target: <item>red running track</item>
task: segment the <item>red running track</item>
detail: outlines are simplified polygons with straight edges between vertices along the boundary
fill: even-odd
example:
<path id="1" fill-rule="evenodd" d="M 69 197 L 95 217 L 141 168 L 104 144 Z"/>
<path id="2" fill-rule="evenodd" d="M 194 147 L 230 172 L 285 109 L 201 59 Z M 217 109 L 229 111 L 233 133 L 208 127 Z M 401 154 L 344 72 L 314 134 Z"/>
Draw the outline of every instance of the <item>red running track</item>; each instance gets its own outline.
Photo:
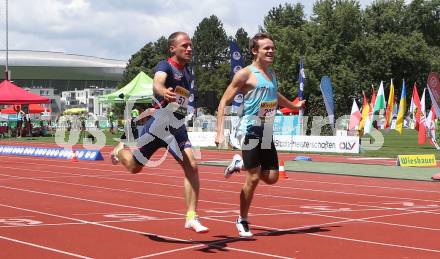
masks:
<path id="1" fill-rule="evenodd" d="M 145 258 L 150 257 L 173 258 L 306 258 L 440 258 L 440 196 L 439 183 L 288 172 L 289 180 L 281 179 L 274 187 L 263 184 L 258 186 L 251 211 L 250 219 L 255 237 L 251 239 L 238 239 L 234 224 L 239 208 L 239 192 L 244 180 L 244 174 L 238 174 L 227 180 L 223 178 L 223 169 L 219 167 L 200 166 L 201 189 L 199 205 L 199 212 L 203 222 L 211 229 L 208 234 L 197 234 L 184 228 L 183 174 L 178 164 L 169 157 L 159 168 L 145 168 L 140 174 L 131 175 L 120 166 L 110 165 L 108 158 L 108 147 L 104 151 L 106 160 L 95 162 L 86 161 L 74 162 L 64 160 L 9 156 L 0 156 L 0 258 Z M 203 150 L 201 160 L 225 160 L 231 158 L 232 152 L 209 151 Z M 284 159 L 290 158 L 293 154 L 279 154 Z"/>

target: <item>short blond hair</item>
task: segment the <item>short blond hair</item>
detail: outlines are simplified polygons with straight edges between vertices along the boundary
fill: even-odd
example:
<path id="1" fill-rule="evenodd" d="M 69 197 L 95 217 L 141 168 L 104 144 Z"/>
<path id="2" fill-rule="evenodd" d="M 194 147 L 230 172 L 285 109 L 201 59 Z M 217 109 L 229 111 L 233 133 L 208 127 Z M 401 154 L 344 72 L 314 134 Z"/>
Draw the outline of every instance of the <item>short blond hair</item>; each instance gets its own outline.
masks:
<path id="1" fill-rule="evenodd" d="M 174 46 L 175 43 L 178 36 L 183 35 L 189 36 L 188 35 L 188 34 L 184 32 L 178 31 L 179 32 L 175 32 L 171 34 L 168 38 L 168 47 Z"/>

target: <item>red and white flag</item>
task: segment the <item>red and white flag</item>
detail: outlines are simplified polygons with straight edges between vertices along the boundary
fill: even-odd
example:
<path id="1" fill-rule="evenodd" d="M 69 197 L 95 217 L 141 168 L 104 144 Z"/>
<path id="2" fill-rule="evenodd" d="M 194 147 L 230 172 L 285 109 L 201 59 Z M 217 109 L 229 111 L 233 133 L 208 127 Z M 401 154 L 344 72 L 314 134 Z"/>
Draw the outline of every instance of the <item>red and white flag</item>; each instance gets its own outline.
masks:
<path id="1" fill-rule="evenodd" d="M 360 112 L 357 104 L 355 100 L 353 100 L 353 103 L 351 111 L 349 123 L 348 130 L 353 130 L 359 128 L 359 124 L 362 116 Z"/>
<path id="2" fill-rule="evenodd" d="M 426 87 L 423 92 L 419 107 L 421 109 L 418 109 L 419 118 L 418 137 L 418 144 L 425 144 L 426 142 L 426 123 L 425 118 L 426 120 L 425 113 L 426 113 L 425 108 L 425 97 Z"/>
<path id="3" fill-rule="evenodd" d="M 426 119 L 425 124 L 429 138 L 429 142 L 433 145 L 438 149 L 440 149 L 440 148 L 437 144 L 435 138 L 436 138 L 435 129 L 435 121 L 436 117 L 434 105 L 432 105 L 429 113 Z"/>
<path id="4" fill-rule="evenodd" d="M 419 97 L 416 83 L 414 83 L 412 96 L 411 101 L 410 109 L 409 111 L 412 117 L 415 122 L 415 128 L 418 129 L 418 127 L 420 120 L 420 116 L 419 109 L 421 108 L 420 105 L 420 99 Z"/>

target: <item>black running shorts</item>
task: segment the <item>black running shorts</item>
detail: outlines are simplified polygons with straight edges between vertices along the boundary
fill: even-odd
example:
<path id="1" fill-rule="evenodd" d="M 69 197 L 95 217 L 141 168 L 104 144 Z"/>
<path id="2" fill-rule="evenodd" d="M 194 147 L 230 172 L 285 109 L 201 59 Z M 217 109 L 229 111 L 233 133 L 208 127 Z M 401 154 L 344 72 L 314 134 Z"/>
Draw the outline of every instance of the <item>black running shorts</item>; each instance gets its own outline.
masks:
<path id="1" fill-rule="evenodd" d="M 251 169 L 260 166 L 262 170 L 278 170 L 279 166 L 277 153 L 272 137 L 267 143 L 262 141 L 262 137 L 251 133 L 249 133 L 245 136 L 242 148 L 242 154 L 244 166 L 245 169 Z M 246 148 L 246 146 L 251 147 L 253 148 Z"/>

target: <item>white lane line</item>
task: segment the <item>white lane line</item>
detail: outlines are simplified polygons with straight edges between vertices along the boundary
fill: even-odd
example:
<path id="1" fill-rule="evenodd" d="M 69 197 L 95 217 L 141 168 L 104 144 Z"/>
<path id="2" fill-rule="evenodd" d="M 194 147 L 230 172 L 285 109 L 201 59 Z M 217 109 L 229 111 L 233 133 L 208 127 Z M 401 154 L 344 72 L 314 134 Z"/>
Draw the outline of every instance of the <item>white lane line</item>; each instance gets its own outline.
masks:
<path id="1" fill-rule="evenodd" d="M 237 251 L 240 252 L 249 253 L 262 256 L 277 258 L 286 259 L 295 259 L 292 257 L 287 257 L 281 256 L 265 253 L 257 252 L 249 250 L 237 249 L 238 248 L 225 247 L 216 245 L 213 243 L 205 245 L 209 247 L 219 248 Z M 195 246 L 165 251 L 157 253 L 133 258 L 133 259 L 137 259 L 148 258 L 162 255 L 187 250 L 193 249 L 198 247 L 202 247 L 204 245 L 195 245 Z"/>
<path id="2" fill-rule="evenodd" d="M 434 203 L 439 201 L 419 199 L 409 198 L 404 198 L 391 196 L 387 196 L 366 194 L 362 194 L 343 192 L 329 191 L 325 190 L 309 189 L 290 187 L 276 186 L 276 189 L 293 189 L 303 191 L 321 192 L 328 193 L 335 193 L 347 195 L 355 195 L 373 197 L 393 199 L 397 199 L 406 201 L 409 199 L 415 201 L 419 201 L 430 202 Z M 177 187 L 177 185 L 164 184 L 153 182 L 134 180 L 121 179 L 117 178 L 96 176 L 90 175 L 85 175 L 85 177 L 95 178 L 100 179 L 105 179 L 121 181 L 129 182 L 142 183 L 146 183 L 156 185 Z M 228 183 L 232 183 L 242 185 L 242 182 L 228 181 L 228 182 L 220 180 L 213 180 L 205 179 L 205 181 L 213 182 Z M 352 204 L 336 202 L 324 201 L 325 202 L 329 203 L 338 204 L 350 205 L 355 206 L 365 206 L 367 205 Z M 175 178 L 177 176 L 172 176 L 165 174 L 157 174 L 154 175 L 158 176 L 171 178 Z M 300 200 L 306 200 L 308 199 L 303 199 L 281 196 L 276 197 L 279 198 Z M 255 194 L 257 195 L 269 197 L 275 197 L 272 195 Z M 206 188 L 200 188 L 205 190 L 220 191 L 218 190 L 210 189 Z M 268 188 L 275 188 L 274 186 L 261 186 Z M 171 171 L 176 171 L 176 169 L 172 170 L 173 169 L 167 169 Z M 94 169 L 92 170 L 105 171 L 98 169 Z M 323 201 L 316 200 L 315 201 L 319 202 L 323 202 Z M 374 206 L 377 208 L 381 208 L 383 207 Z M 52 171 L 46 171 L 52 173 Z M 13 169 L 18 169 L 17 167 Z"/>
<path id="3" fill-rule="evenodd" d="M 178 252 L 192 249 L 200 247 L 201 247 L 205 246 L 203 245 L 199 244 L 201 245 L 196 245 L 188 247 L 186 247 L 170 250 L 165 251 L 152 254 L 137 257 L 131 258 L 134 259 L 148 258 L 151 257 L 158 256 L 162 255 L 167 254 Z"/>
<path id="4" fill-rule="evenodd" d="M 350 184 L 344 183 L 316 181 L 295 179 L 295 181 L 309 182 L 323 184 L 321 183 L 336 185 L 341 185 L 358 187 L 373 188 L 377 188 L 395 190 L 401 190 L 418 192 L 435 193 L 440 193 L 440 191 L 431 190 L 415 189 L 400 188 L 396 187 L 391 187 L 372 185 Z M 38 163 L 23 162 L 19 162 L 19 164 L 25 164 L 42 165 L 55 167 L 68 168 L 72 169 L 77 167 L 75 167 L 65 166 L 52 164 Z M 104 167 L 111 169 L 114 171 L 120 172 L 126 174 L 126 172 L 122 170 L 114 170 L 116 168 L 112 165 L 102 164 L 98 165 Z M 108 169 L 104 170 L 102 169 L 82 167 L 81 169 L 85 169 L 93 170 L 104 171 L 108 172 Z M 203 172 L 203 174 L 209 174 L 218 175 L 218 173 L 214 172 Z M 176 171 L 176 169 L 170 169 L 164 168 L 160 170 L 171 171 Z M 24 159 L 34 161 L 29 158 L 22 157 L 23 161 Z M 427 185 L 431 182 L 426 182 Z M 48 171 L 46 172 L 50 172 L 52 171 Z M 287 187 L 282 187 L 285 188 Z"/>
<path id="5" fill-rule="evenodd" d="M 284 186 L 277 185 L 275 189 L 280 189 L 295 190 L 316 192 L 329 193 L 333 193 L 346 195 L 350 195 L 381 198 L 403 200 L 408 200 L 428 202 L 438 202 L 438 200 L 431 200 L 412 198 L 409 197 L 405 198 L 400 197 L 379 195 L 358 193 L 348 192 L 334 191 L 334 189 L 330 190 L 321 190 L 314 188 L 313 189 L 309 188 L 288 187 Z M 44 165 L 62 168 L 76 169 L 108 172 L 108 170 L 94 168 L 78 167 L 61 166 L 57 165 L 46 164 Z M 242 182 L 229 181 L 208 179 L 204 179 L 204 181 L 226 183 L 231 183 L 238 184 L 242 185 Z M 155 173 L 155 176 L 158 176 L 170 178 L 175 178 L 176 176 L 165 174 Z M 165 168 L 161 171 L 180 171 L 177 169 L 167 169 Z M 112 179 L 121 181 L 125 181 L 122 179 L 105 177 L 104 179 Z M 267 186 L 263 185 L 259 188 L 274 188 L 274 186 Z M 122 173 L 126 171 L 113 170 L 113 172 Z M 88 175 L 88 177 L 101 178 L 98 176 Z M 25 164 L 29 164 L 42 165 L 37 163 L 23 163 Z M 126 180 L 126 181 L 143 182 L 143 181 Z M 46 171 L 44 172 L 55 173 L 52 171 Z M 9 169 L 23 169 L 21 168 L 12 168 Z M 34 170 L 36 171 L 43 172 L 43 170 Z M 70 176 L 75 173 L 69 173 Z M 65 172 L 60 174 L 66 174 Z"/>
<path id="6" fill-rule="evenodd" d="M 202 246 L 211 246 L 216 247 L 216 243 L 227 243 L 235 240 L 239 240 L 241 238 L 226 238 L 223 240 L 205 244 L 200 242 L 172 237 L 163 235 L 159 235 L 154 233 L 139 231 L 131 229 L 119 227 L 98 223 L 80 219 L 59 215 L 40 211 L 29 209 L 8 205 L 4 204 L 0 204 L 0 206 L 15 209 L 54 217 L 66 219 L 79 222 L 101 227 L 128 232 L 145 235 L 158 237 L 175 241 L 178 241 L 190 244 L 198 244 Z M 269 254 L 260 253 L 250 250 L 238 249 L 221 246 L 219 247 L 227 250 L 231 249 L 232 250 L 240 250 L 238 251 L 254 254 L 269 255 Z M 272 257 L 283 258 L 287 258 L 275 255 L 270 255 Z M 84 257 L 87 258 L 89 257 Z"/>
<path id="7" fill-rule="evenodd" d="M 184 199 L 181 197 L 167 195 L 163 195 L 141 192 L 131 191 L 104 187 L 92 185 L 85 185 L 81 184 L 69 183 L 62 182 L 49 180 L 39 180 L 44 181 L 84 187 L 90 187 L 96 189 L 102 189 L 106 190 L 132 193 L 144 195 L 155 196 L 178 199 Z M 58 197 L 68 198 L 85 201 L 103 203 L 109 205 L 118 206 L 122 206 L 127 207 L 126 205 L 122 205 L 118 204 L 102 202 L 91 200 L 74 197 L 55 194 L 46 193 L 42 193 L 25 189 L 17 189 L 18 190 L 55 196 Z M 391 208 L 380 206 L 349 204 L 353 206 L 370 207 L 386 210 L 392 210 L 403 211 L 413 213 L 411 212 L 423 213 L 420 211 L 414 211 L 409 208 Z M 254 206 L 254 208 L 266 209 L 267 210 L 281 212 L 294 213 L 304 215 L 304 212 L 296 212 L 289 210 L 276 209 L 264 207 L 258 207 Z M 317 216 L 335 219 L 345 219 L 347 218 L 337 216 L 323 215 L 321 210 L 320 212 L 316 212 L 316 214 L 311 213 L 307 214 Z M 436 231 L 437 229 L 426 228 L 418 226 L 410 225 L 398 225 L 401 226 L 405 226 L 409 228 L 423 229 L 427 229 Z M 220 204 L 225 205 L 237 205 L 235 204 L 225 203 L 221 202 L 217 202 L 200 199 L 199 202 L 204 202 Z M 147 209 L 138 207 L 128 206 L 128 208 L 132 208 L 145 210 L 163 213 L 171 213 L 158 210 Z M 289 199 L 290 197 L 282 197 L 273 195 L 255 194 L 258 196 L 281 198 Z M 370 222 L 373 223 L 388 225 L 393 225 L 393 223 L 383 222 Z M 313 200 L 314 202 L 335 203 L 340 203 L 338 202 L 331 202 L 325 201 Z M 307 199 L 296 198 L 290 198 L 295 200 L 303 200 L 312 201 Z M 205 190 L 220 191 L 217 189 L 212 189 L 200 188 Z M 176 185 L 160 184 L 161 185 L 171 186 L 176 187 L 181 187 Z M 16 189 L 11 187 L 4 186 L 0 186 L 0 187 L 12 189 Z M 222 192 L 236 193 L 231 191 L 222 190 Z M 440 214 L 434 211 L 430 214 Z M 175 213 L 173 215 L 179 215 L 181 214 Z M 147 182 L 153 184 L 153 182 Z M 348 205 L 345 202 L 344 205 Z"/>
<path id="8" fill-rule="evenodd" d="M 384 246 L 394 247 L 422 251 L 438 253 L 440 253 L 440 250 L 429 249 L 425 248 L 416 247 L 400 245 L 388 243 L 377 242 L 365 240 L 355 239 L 351 238 L 339 237 L 330 235 L 326 235 L 313 233 L 307 233 L 305 234 L 311 235 L 340 240 L 356 242 L 370 244 Z"/>
<path id="9" fill-rule="evenodd" d="M 404 248 L 414 249 L 418 249 L 419 248 L 408 246 L 403 246 L 391 244 L 392 246 L 396 246 Z M 350 222 L 355 221 L 359 221 L 362 219 L 348 219 L 350 220 L 345 220 L 342 222 Z M 210 219 L 212 220 L 224 222 L 229 222 L 231 221 L 227 221 L 216 219 Z M 22 190 L 24 191 L 36 193 L 40 193 L 42 192 L 38 192 L 27 190 Z M 374 244 L 386 245 L 385 243 L 375 242 Z M 4 188 L 11 189 L 15 189 L 19 190 L 21 189 L 8 187 L 2 187 Z M 421 250 L 428 251 L 429 251 L 433 249 L 428 249 L 420 248 Z M 61 195 L 52 194 L 49 194 L 47 195 L 59 196 Z M 414 211 L 416 212 L 411 212 L 414 213 L 422 213 L 419 211 Z M 74 197 L 76 199 L 85 200 L 87 199 L 76 198 Z M 148 209 L 142 208 L 142 209 L 146 210 L 150 210 Z M 124 205 L 118 205 L 121 206 L 126 206 Z M 357 241 L 353 239 L 352 241 Z M 329 236 L 332 237 L 333 239 L 333 236 Z M 434 251 L 436 251 L 437 250 L 432 250 Z M 98 202 L 101 203 L 103 202 Z M 170 213 L 172 212 L 167 212 Z M 261 226 L 264 227 L 266 226 Z M 321 235 L 324 236 L 326 235 Z M 366 241 L 369 242 L 371 241 Z M 268 228 L 267 226 L 266 228 Z"/>
<path id="10" fill-rule="evenodd" d="M 180 215 L 182 214 L 167 211 L 155 210 L 139 207 L 118 204 L 107 202 L 92 200 L 69 196 L 55 194 L 35 191 L 24 189 L 10 187 L 4 186 L 0 186 L 0 188 L 3 188 L 39 194 L 65 198 L 96 203 L 128 208 L 132 208 L 147 211 L 151 211 L 163 213 L 167 214 Z M 415 226 L 376 221 L 369 221 L 360 219 L 356 219 L 334 216 L 324 215 L 317 213 L 313 216 L 317 216 L 335 219 L 341 219 L 348 222 L 360 222 L 373 223 L 387 225 L 403 227 L 435 231 L 439 231 L 439 229 L 430 228 Z M 366 217 L 369 218 L 378 218 L 391 217 L 399 215 L 425 213 L 432 212 L 430 211 L 413 211 L 409 209 L 396 209 L 405 212 L 398 214 L 393 214 L 383 215 L 372 217 Z M 272 211 L 283 212 L 302 215 L 303 213 L 288 210 L 276 209 L 272 209 L 254 206 L 254 208 L 268 209 Z M 211 220 L 223 222 L 231 222 L 209 217 L 202 217 Z M 168 196 L 172 198 L 183 199 L 182 197 Z M 92 186 L 95 188 L 100 188 L 98 187 Z M 147 192 L 142 194 L 148 194 Z M 212 203 L 218 203 L 217 201 Z M 437 211 L 436 209 L 431 211 Z M 124 189 L 120 191 L 125 191 Z"/>
<path id="11" fill-rule="evenodd" d="M 90 259 L 93 257 L 89 257 L 73 253 L 52 248 L 45 246 L 40 245 L 33 243 L 23 241 L 6 237 L 4 236 L 0 236 L 0 239 L 8 240 L 9 241 L 26 245 L 38 248 L 49 251 L 63 254 L 78 258 Z"/>

